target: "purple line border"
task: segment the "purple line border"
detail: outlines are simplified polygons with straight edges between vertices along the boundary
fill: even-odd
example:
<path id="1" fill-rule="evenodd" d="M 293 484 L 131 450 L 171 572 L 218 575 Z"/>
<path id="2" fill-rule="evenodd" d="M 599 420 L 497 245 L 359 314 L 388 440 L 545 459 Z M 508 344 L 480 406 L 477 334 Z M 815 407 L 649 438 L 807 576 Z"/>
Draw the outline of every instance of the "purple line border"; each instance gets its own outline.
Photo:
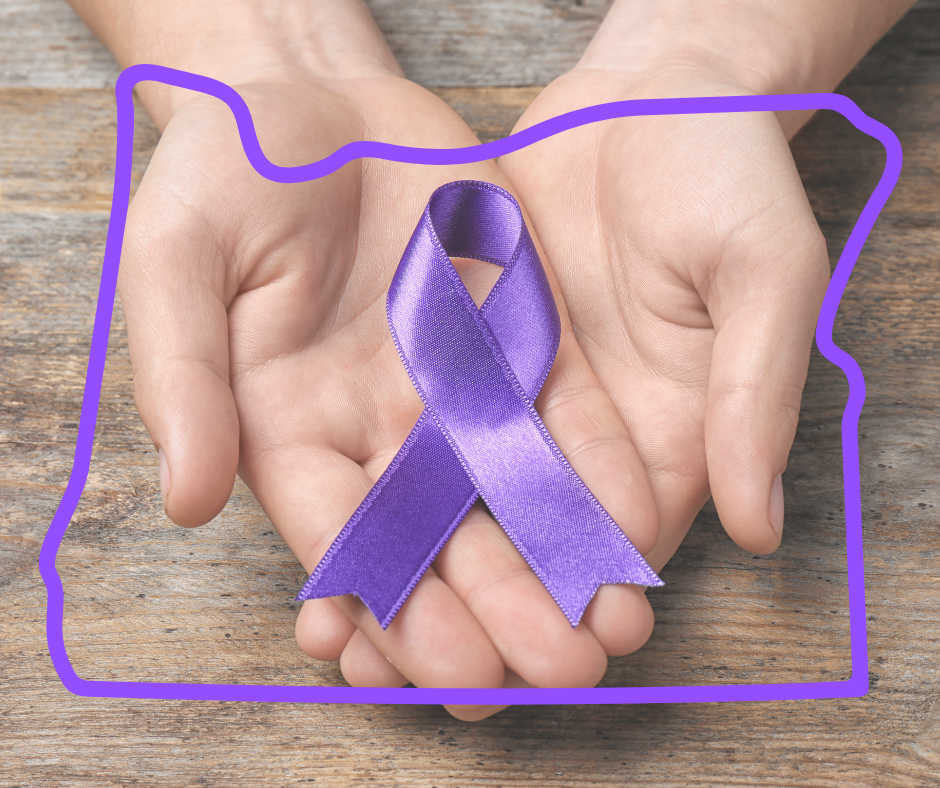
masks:
<path id="1" fill-rule="evenodd" d="M 367 141 L 351 142 L 318 162 L 292 168 L 273 165 L 262 153 L 247 105 L 234 89 L 213 79 L 155 65 L 141 64 L 125 69 L 116 82 L 117 130 L 114 191 L 71 477 L 42 544 L 38 567 L 48 592 L 46 627 L 50 658 L 63 684 L 72 694 L 88 697 L 314 703 L 448 704 L 618 704 L 759 701 L 862 697 L 869 689 L 859 457 L 857 426 L 865 398 L 865 381 L 858 363 L 831 340 L 834 321 L 846 284 L 874 224 L 898 180 L 902 164 L 902 148 L 893 130 L 864 114 L 851 99 L 832 93 L 635 100 L 592 106 L 552 118 L 506 138 L 477 146 L 453 149 L 421 149 Z M 212 95 L 224 101 L 233 112 L 248 160 L 261 175 L 279 183 L 295 183 L 327 176 L 352 160 L 369 157 L 414 164 L 451 164 L 476 162 L 506 155 L 560 132 L 602 120 L 634 116 L 821 109 L 838 111 L 858 129 L 881 142 L 887 151 L 885 169 L 848 239 L 825 294 L 817 325 L 816 342 L 822 355 L 845 372 L 850 389 L 842 421 L 842 436 L 852 676 L 842 681 L 722 685 L 532 689 L 406 688 L 374 688 L 113 681 L 86 680 L 77 675 L 68 658 L 63 633 L 64 590 L 55 566 L 56 556 L 85 486 L 90 465 L 131 184 L 134 129 L 133 88 L 142 81 L 156 81 Z"/>

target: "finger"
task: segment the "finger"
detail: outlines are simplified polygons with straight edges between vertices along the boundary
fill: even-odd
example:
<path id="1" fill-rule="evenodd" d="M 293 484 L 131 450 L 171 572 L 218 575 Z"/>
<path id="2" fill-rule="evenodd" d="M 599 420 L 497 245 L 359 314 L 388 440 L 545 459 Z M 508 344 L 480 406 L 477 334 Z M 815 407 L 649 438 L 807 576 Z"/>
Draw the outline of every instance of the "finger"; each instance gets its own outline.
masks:
<path id="1" fill-rule="evenodd" d="M 336 598 L 337 605 L 401 674 L 417 687 L 471 687 L 490 688 L 500 686 L 504 678 L 503 662 L 481 626 L 451 588 L 431 568 L 421 579 L 387 629 L 383 631 L 372 613 L 357 598 L 348 596 Z"/>
<path id="2" fill-rule="evenodd" d="M 402 675 L 419 687 L 498 687 L 503 679 L 503 662 L 478 623 L 452 590 L 430 569 L 412 592 L 386 631 L 362 602 L 353 596 L 336 597 L 334 603 Z M 370 490 L 375 480 L 358 464 L 329 448 L 287 445 L 273 451 L 247 453 L 242 473 L 292 551 L 311 572 L 338 533 Z"/>
<path id="3" fill-rule="evenodd" d="M 441 577 L 464 603 L 484 629 L 506 666 L 533 686 L 544 687 L 594 686 L 603 675 L 607 666 L 605 652 L 587 626 L 572 627 L 560 608 L 499 526 L 480 506 L 474 506 L 438 556 L 434 566 Z"/>
<path id="4" fill-rule="evenodd" d="M 295 625 L 295 634 L 299 647 L 310 657 L 323 661 L 334 661 L 339 659 L 355 630 L 355 626 L 339 609 L 331 599 L 309 599 L 304 601 Z"/>
<path id="5" fill-rule="evenodd" d="M 340 666 L 344 677 L 351 686 L 358 687 L 402 687 L 410 682 L 393 666 L 390 660 L 379 651 L 362 631 L 355 630 L 343 651 L 340 660 Z"/>
<path id="6" fill-rule="evenodd" d="M 827 250 L 794 169 L 790 176 L 796 179 L 791 199 L 781 201 L 762 220 L 738 234 L 722 262 L 723 269 L 705 299 L 716 330 L 705 419 L 705 439 L 709 481 L 718 514 L 729 536 L 742 548 L 759 554 L 775 550 L 781 540 L 784 516 L 781 478 L 796 430 L 803 387 L 807 371 L 813 331 L 829 275 Z"/>
<path id="7" fill-rule="evenodd" d="M 701 465 L 701 471 L 693 479 L 686 473 L 671 472 L 667 469 L 653 473 L 651 479 L 658 504 L 660 527 L 657 543 L 645 557 L 652 568 L 658 572 L 664 567 L 678 549 L 697 515 L 710 497 L 703 448 L 702 460 L 694 465 Z M 670 435 L 664 440 L 665 446 L 682 447 L 685 435 Z M 704 442 L 699 429 L 695 438 L 688 438 L 698 443 Z"/>
<path id="8" fill-rule="evenodd" d="M 487 705 L 483 704 L 471 705 L 454 705 L 443 706 L 447 711 L 458 720 L 470 722 L 475 722 L 489 717 L 509 707 L 508 705 Z M 527 688 L 532 687 L 513 671 L 506 669 L 505 677 L 502 688 L 507 689 Z"/>
<path id="9" fill-rule="evenodd" d="M 636 585 L 610 584 L 601 587 L 587 608 L 582 621 L 592 632 L 608 656 L 625 656 L 641 648 L 652 634 L 654 623 L 654 614 L 645 594 L 645 588 Z"/>
<path id="10" fill-rule="evenodd" d="M 239 456 L 239 423 L 229 380 L 228 324 L 224 296 L 224 263 L 212 240 L 212 234 L 172 201 L 161 199 L 141 185 L 129 215 L 118 286 L 126 315 L 136 406 L 160 456 L 160 480 L 165 512 L 174 522 L 187 527 L 207 523 L 225 506 L 233 487 Z"/>

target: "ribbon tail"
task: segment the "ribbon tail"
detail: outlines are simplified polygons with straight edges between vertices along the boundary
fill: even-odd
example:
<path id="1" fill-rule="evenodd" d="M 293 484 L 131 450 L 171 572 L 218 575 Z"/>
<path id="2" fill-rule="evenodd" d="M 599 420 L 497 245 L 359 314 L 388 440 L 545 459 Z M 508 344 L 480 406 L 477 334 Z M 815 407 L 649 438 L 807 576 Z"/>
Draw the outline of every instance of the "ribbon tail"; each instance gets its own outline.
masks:
<path id="1" fill-rule="evenodd" d="M 515 539 L 515 535 L 507 531 L 526 560 L 564 613 L 573 628 L 578 625 L 588 605 L 600 586 L 606 584 L 627 583 L 650 587 L 661 587 L 664 583 L 613 521 L 599 523 L 600 528 L 577 538 L 560 540 L 552 551 L 538 550 L 538 555 L 534 555 Z"/>
<path id="2" fill-rule="evenodd" d="M 425 412 L 394 460 L 334 541 L 296 598 L 302 600 L 356 594 L 376 617 L 383 629 L 387 628 L 411 592 L 478 497 L 478 493 L 443 436 Z"/>

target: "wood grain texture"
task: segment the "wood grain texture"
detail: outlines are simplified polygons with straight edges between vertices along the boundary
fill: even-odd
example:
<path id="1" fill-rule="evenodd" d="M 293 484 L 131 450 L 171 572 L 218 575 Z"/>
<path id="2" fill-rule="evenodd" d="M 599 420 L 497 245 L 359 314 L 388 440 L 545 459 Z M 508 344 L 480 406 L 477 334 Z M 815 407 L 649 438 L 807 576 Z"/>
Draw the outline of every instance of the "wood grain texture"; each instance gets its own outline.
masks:
<path id="1" fill-rule="evenodd" d="M 367 0 L 371 10 L 407 75 L 423 84 L 442 86 L 509 86 L 542 85 L 574 66 L 610 5 L 610 0 L 466 0 L 451 3 L 434 0 Z M 64 0 L 4 0 L 0 10 L 0 85 L 15 86 L 95 88 L 113 86 L 119 70 L 109 52 L 82 26 Z"/>
<path id="2" fill-rule="evenodd" d="M 69 476 L 108 215 L 115 130 L 112 94 L 66 68 L 44 85 L 33 75 L 11 85 L 7 43 L 40 60 L 46 46 L 75 46 L 88 38 L 74 20 L 28 37 L 34 8 L 62 7 L 44 0 L 31 4 L 4 2 L 0 20 L 19 12 L 20 36 L 0 25 L 0 193 L 0 788 L 27 786 L 459 786 L 813 786 L 886 788 L 936 785 L 940 766 L 940 494 L 940 422 L 936 413 L 940 380 L 940 75 L 938 6 L 922 3 L 853 73 L 842 88 L 860 107 L 898 132 L 905 152 L 905 172 L 859 261 L 836 321 L 836 342 L 860 361 L 869 391 L 860 430 L 872 692 L 864 699 L 760 704 L 514 708 L 478 725 L 459 723 L 437 708 L 135 701 L 76 698 L 62 688 L 49 662 L 44 636 L 45 592 L 36 568 L 39 546 Z M 155 453 L 134 409 L 123 319 L 119 302 L 115 307 L 93 463 L 87 487 L 56 563 L 66 588 L 66 642 L 76 670 L 85 678 L 303 684 L 341 684 L 337 666 L 308 660 L 293 644 L 294 593 L 305 575 L 242 485 L 214 524 L 196 531 L 179 530 L 161 515 Z M 663 574 L 667 586 L 650 592 L 659 623 L 649 645 L 631 657 L 613 660 L 605 685 L 802 681 L 844 678 L 849 673 L 840 428 L 847 387 L 841 373 L 814 352 L 786 485 L 787 531 L 783 547 L 772 556 L 752 557 L 732 546 L 708 506 Z M 884 150 L 834 113 L 822 113 L 794 140 L 793 151 L 834 261 L 882 169 Z M 476 87 L 466 65 L 462 84 L 438 90 L 486 139 L 504 135 L 538 88 Z M 141 111 L 135 142 L 135 177 L 139 179 L 158 136 Z M 454 4 L 440 3 L 440 15 L 459 13 Z"/>
<path id="3" fill-rule="evenodd" d="M 407 76 L 423 85 L 447 87 L 476 87 L 545 85 L 575 64 L 601 21 L 612 0 L 408 0 L 366 0 Z M 1 0 L 0 5 L 0 87 L 87 88 L 113 87 L 119 70 L 112 56 L 78 20 L 65 0 Z M 940 62 L 936 32 L 940 0 L 921 0 L 888 36 L 884 45 L 868 56 L 856 73 L 882 83 L 935 83 L 940 80 Z"/>

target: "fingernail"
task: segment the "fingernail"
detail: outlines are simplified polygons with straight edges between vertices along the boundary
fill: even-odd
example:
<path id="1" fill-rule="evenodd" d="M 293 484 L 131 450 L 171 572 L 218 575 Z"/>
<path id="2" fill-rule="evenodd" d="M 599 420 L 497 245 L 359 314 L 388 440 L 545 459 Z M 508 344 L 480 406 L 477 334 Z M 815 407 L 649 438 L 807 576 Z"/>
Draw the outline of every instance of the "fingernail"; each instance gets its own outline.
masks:
<path id="1" fill-rule="evenodd" d="M 162 502 L 164 510 L 166 510 L 167 500 L 170 487 L 170 474 L 168 465 L 163 448 L 158 449 L 159 461 L 159 477 L 161 492 Z"/>
<path id="2" fill-rule="evenodd" d="M 770 523 L 774 531 L 777 535 L 778 539 L 782 538 L 782 534 L 784 519 L 784 500 L 782 482 L 782 476 L 778 474 L 773 482 L 770 494 L 769 505 L 769 515 Z"/>

